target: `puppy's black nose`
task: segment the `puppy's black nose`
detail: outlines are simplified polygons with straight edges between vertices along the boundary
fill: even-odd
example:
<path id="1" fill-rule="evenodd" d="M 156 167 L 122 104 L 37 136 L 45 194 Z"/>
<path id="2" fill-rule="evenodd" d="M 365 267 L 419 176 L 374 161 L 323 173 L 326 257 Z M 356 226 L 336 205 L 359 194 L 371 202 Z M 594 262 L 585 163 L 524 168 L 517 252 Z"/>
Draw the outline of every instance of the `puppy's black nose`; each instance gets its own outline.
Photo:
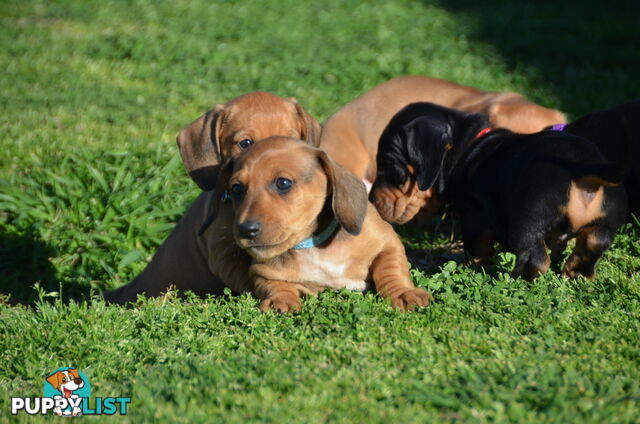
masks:
<path id="1" fill-rule="evenodd" d="M 256 237 L 259 232 L 261 228 L 259 221 L 253 220 L 248 220 L 238 225 L 238 231 L 241 238 L 252 239 Z"/>

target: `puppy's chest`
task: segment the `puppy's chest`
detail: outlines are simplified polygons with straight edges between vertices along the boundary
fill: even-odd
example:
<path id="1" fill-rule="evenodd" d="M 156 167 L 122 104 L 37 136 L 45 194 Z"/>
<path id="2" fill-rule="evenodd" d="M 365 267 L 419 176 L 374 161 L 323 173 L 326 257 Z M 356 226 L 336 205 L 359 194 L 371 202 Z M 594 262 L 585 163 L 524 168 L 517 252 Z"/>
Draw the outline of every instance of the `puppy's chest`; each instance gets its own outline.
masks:
<path id="1" fill-rule="evenodd" d="M 311 283 L 335 289 L 345 289 L 356 291 L 363 291 L 370 287 L 366 280 L 368 273 L 368 266 L 361 261 L 349 255 L 349 252 L 329 252 L 314 248 L 306 249 L 296 252 L 296 258 L 298 265 L 300 283 Z"/>

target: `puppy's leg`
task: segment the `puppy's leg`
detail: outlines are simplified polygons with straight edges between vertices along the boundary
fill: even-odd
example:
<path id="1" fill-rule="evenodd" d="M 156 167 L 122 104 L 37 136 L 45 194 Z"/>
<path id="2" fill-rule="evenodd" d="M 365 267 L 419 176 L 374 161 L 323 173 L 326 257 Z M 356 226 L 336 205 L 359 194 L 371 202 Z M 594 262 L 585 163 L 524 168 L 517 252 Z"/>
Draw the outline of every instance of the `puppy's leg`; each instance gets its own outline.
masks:
<path id="1" fill-rule="evenodd" d="M 374 260 L 371 266 L 370 270 L 377 292 L 391 300 L 392 306 L 403 310 L 413 310 L 416 306 L 423 307 L 428 305 L 431 300 L 431 296 L 424 289 L 415 287 L 410 278 L 408 268 L 408 264 L 404 250 L 404 248 L 399 240 L 395 238 L 389 242 Z"/>
<path id="2" fill-rule="evenodd" d="M 553 207 L 553 199 L 544 196 L 545 191 L 538 190 L 538 186 L 531 184 L 530 190 L 536 189 L 534 196 L 512 196 L 508 211 L 508 219 L 504 228 L 507 233 L 507 249 L 517 255 L 516 264 L 511 274 L 513 278 L 521 277 L 527 281 L 531 281 L 549 270 L 551 261 L 547 253 L 547 247 L 545 242 L 555 226 L 553 225 L 556 215 L 557 208 Z"/>
<path id="3" fill-rule="evenodd" d="M 513 278 L 521 277 L 530 282 L 537 277 L 547 272 L 550 266 L 551 261 L 546 251 L 546 246 L 543 240 L 533 240 L 525 239 L 518 242 L 518 247 L 514 250 L 517 256 L 516 264 L 514 269 L 511 274 Z"/>
<path id="4" fill-rule="evenodd" d="M 549 237 L 547 241 L 547 245 L 551 251 L 550 258 L 552 265 L 558 264 L 562 258 L 568 242 L 569 236 L 565 234 L 561 234 L 557 232 L 553 232 Z"/>
<path id="5" fill-rule="evenodd" d="M 275 280 L 270 280 L 259 277 L 254 281 L 254 293 L 258 298 L 263 299 L 259 308 L 263 312 L 273 309 L 280 313 L 286 313 L 292 311 L 299 311 L 301 308 L 301 297 L 297 285 L 288 282 Z"/>
<path id="6" fill-rule="evenodd" d="M 485 222 L 478 213 L 473 215 L 465 215 L 462 220 L 462 241 L 464 244 L 464 249 L 473 262 L 481 266 L 486 266 L 490 264 L 495 252 L 493 246 L 495 239 L 493 231 L 486 226 Z"/>
<path id="7" fill-rule="evenodd" d="M 592 225 L 582 228 L 578 231 L 579 235 L 576 241 L 576 247 L 565 263 L 564 274 L 572 278 L 578 275 L 582 275 L 588 278 L 594 278 L 596 264 L 604 252 L 609 248 L 613 241 L 616 231 L 624 222 L 626 218 L 628 209 L 627 196 L 626 192 L 623 187 L 618 186 L 614 187 L 605 187 L 606 200 L 604 210 L 606 214 L 605 216 Z"/>
<path id="8" fill-rule="evenodd" d="M 590 279 L 595 278 L 595 267 L 597 262 L 605 251 L 612 243 L 614 235 L 614 231 L 604 226 L 594 226 L 581 230 L 577 239 L 575 248 L 565 264 L 564 273 L 567 277 L 574 278 L 581 274 Z"/>

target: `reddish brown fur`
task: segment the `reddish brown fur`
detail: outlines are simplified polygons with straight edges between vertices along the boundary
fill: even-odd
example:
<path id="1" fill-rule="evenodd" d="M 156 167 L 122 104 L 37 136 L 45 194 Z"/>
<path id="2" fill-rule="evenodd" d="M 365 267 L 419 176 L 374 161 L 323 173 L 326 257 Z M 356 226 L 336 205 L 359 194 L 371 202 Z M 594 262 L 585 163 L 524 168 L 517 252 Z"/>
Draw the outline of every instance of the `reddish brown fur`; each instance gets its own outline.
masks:
<path id="1" fill-rule="evenodd" d="M 403 224 L 412 219 L 419 213 L 431 216 L 436 213 L 440 206 L 435 190 L 431 188 L 427 190 L 419 190 L 415 177 L 411 177 L 400 187 L 378 187 L 375 191 L 375 199 L 374 204 L 382 218 L 387 221 L 392 223 Z M 409 164 L 408 169 L 410 175 L 415 175 L 412 168 Z"/>
<path id="2" fill-rule="evenodd" d="M 408 264 L 402 244 L 390 225 L 381 219 L 373 206 L 366 201 L 366 192 L 363 184 L 320 151 L 290 139 L 277 137 L 251 148 L 234 163 L 233 172 L 225 170 L 222 174 L 228 177 L 229 185 L 240 184 L 247 188 L 244 197 L 233 202 L 236 213 L 236 225 L 249 219 L 259 221 L 262 229 L 256 238 L 249 240 L 236 236 L 237 241 L 253 258 L 250 274 L 254 282 L 254 294 L 263 300 L 261 310 L 273 308 L 284 312 L 300 309 L 300 296 L 317 293 L 327 287 L 364 289 L 367 281 L 373 281 L 378 292 L 390 299 L 393 305 L 402 309 L 411 309 L 416 306 L 426 306 L 430 298 L 425 291 L 414 287 L 408 273 Z M 326 246 L 292 251 L 292 247 L 319 229 L 318 216 L 323 208 L 330 196 L 333 211 L 342 226 Z M 284 196 L 271 189 L 274 180 L 280 176 L 294 181 L 294 188 Z"/>
<path id="3" fill-rule="evenodd" d="M 256 91 L 238 97 L 224 104 L 219 104 L 183 129 L 177 137 L 177 141 L 183 161 L 187 170 L 199 186 L 206 190 L 212 189 L 217 171 L 213 169 L 225 159 L 239 153 L 241 149 L 238 143 L 246 138 L 256 141 L 275 135 L 290 136 L 302 139 L 315 146 L 319 143 L 320 125 L 293 98 L 285 99 L 270 93 Z"/>
<path id="4" fill-rule="evenodd" d="M 323 125 L 320 147 L 332 156 L 336 161 L 360 178 L 373 182 L 376 175 L 376 157 L 379 139 L 386 125 L 397 112 L 410 103 L 419 102 L 430 102 L 468 112 L 480 112 L 488 114 L 491 122 L 496 127 L 503 127 L 519 133 L 533 133 L 553 124 L 566 122 L 565 116 L 557 110 L 549 109 L 528 101 L 516 93 L 486 92 L 440 79 L 420 76 L 405 76 L 392 79 L 373 88 L 347 104 L 331 116 Z M 388 203 L 384 208 L 388 210 L 394 209 L 393 215 L 402 217 L 403 222 L 410 220 L 419 210 L 410 199 L 403 203 L 412 207 L 405 212 Z M 425 207 L 433 196 L 429 193 L 424 195 Z M 438 205 L 429 205 L 427 210 L 436 212 Z M 397 202 L 398 198 L 394 195 L 388 195 L 389 201 Z M 382 212 L 383 202 L 377 202 L 378 211 Z"/>
<path id="5" fill-rule="evenodd" d="M 134 301 L 139 293 L 144 293 L 148 296 L 158 296 L 171 285 L 181 290 L 191 290 L 198 294 L 221 293 L 224 287 L 229 287 L 235 294 L 252 290 L 253 284 L 248 275 L 250 259 L 235 243 L 233 235 L 234 212 L 230 204 L 224 204 L 214 208 L 214 191 L 202 192 L 190 207 L 169 237 L 160 247 L 143 273 L 126 286 L 105 294 L 105 299 L 116 304 Z M 218 166 L 221 162 L 239 153 L 238 141 L 248 137 L 256 142 L 273 135 L 293 136 L 315 146 L 319 140 L 319 124 L 293 99 L 285 99 L 269 93 L 252 92 L 217 106 L 183 129 L 178 136 L 178 143 L 185 166 L 202 188 L 216 181 L 218 171 L 201 174 L 196 171 Z M 203 224 L 215 215 L 216 219 L 202 232 Z"/>

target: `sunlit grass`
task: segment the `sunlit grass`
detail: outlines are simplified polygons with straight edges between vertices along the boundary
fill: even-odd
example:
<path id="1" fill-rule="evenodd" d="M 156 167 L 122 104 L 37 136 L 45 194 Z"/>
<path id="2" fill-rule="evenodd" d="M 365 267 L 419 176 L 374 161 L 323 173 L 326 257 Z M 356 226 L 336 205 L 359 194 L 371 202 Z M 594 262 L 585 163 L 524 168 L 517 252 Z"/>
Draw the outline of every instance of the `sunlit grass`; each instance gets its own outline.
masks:
<path id="1" fill-rule="evenodd" d="M 184 171 L 174 142 L 178 130 L 214 105 L 255 89 L 296 97 L 320 121 L 367 88 L 402 73 L 431 75 L 490 90 L 515 90 L 546 106 L 564 109 L 571 117 L 633 98 L 640 90 L 637 55 L 629 54 L 638 43 L 631 11 L 594 12 L 600 5 L 574 7 L 541 2 L 479 4 L 464 1 L 324 2 L 139 2 L 32 1 L 0 3 L 0 126 L 3 132 L 0 167 L 0 291 L 33 306 L 9 306 L 14 300 L 0 301 L 0 384 L 2 417 L 8 414 L 8 396 L 40 396 L 45 374 L 61 366 L 78 366 L 91 380 L 95 396 L 133 396 L 128 421 L 423 422 L 435 421 L 596 422 L 632 422 L 638 420 L 640 348 L 639 224 L 625 225 L 601 263 L 596 280 L 568 280 L 552 272 L 531 283 L 509 278 L 514 256 L 502 253 L 490 269 L 471 268 L 432 253 L 438 265 L 428 270 L 411 269 L 415 283 L 433 292 L 438 302 L 423 311 L 403 314 L 393 310 L 374 294 L 328 293 L 306 300 L 300 315 L 260 314 L 251 296 L 179 299 L 174 293 L 124 309 L 94 301 L 91 307 L 55 301 L 120 286 L 139 273 L 198 191 Z M 399 229 L 409 247 L 426 253 L 457 238 L 446 222 L 437 233 L 416 228 Z"/>

